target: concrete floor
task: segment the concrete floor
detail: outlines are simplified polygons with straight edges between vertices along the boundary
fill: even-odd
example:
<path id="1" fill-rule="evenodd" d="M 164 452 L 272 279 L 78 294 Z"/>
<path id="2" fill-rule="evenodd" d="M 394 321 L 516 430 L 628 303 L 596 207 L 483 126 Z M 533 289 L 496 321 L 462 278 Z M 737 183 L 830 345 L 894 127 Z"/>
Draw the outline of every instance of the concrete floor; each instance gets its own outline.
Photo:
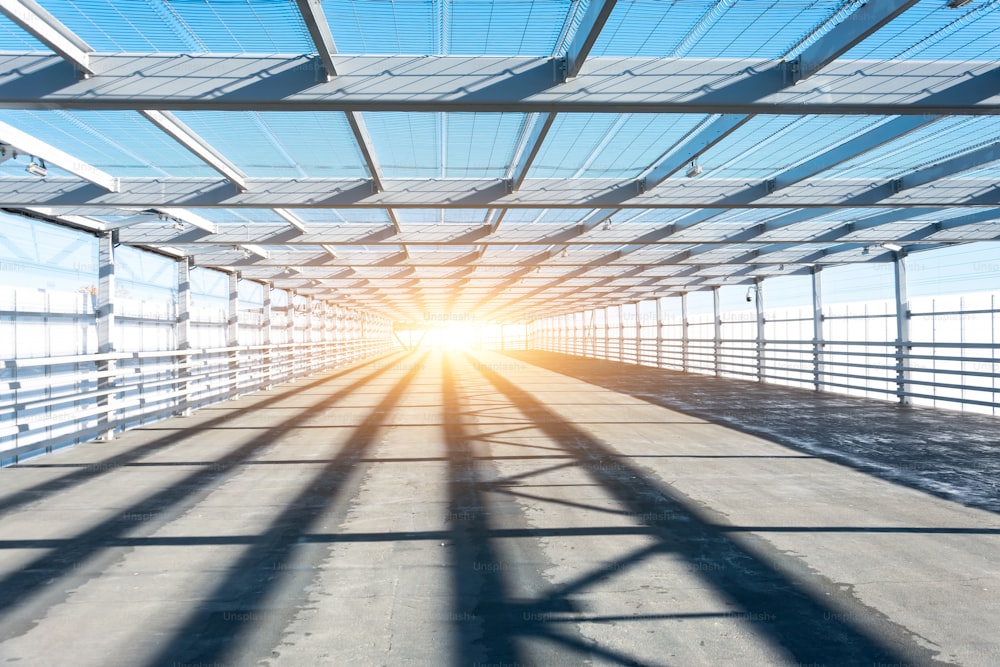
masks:
<path id="1" fill-rule="evenodd" d="M 960 504 L 847 457 L 811 450 L 771 423 L 766 440 L 743 403 L 744 425 L 730 415 L 692 414 L 713 404 L 675 395 L 685 376 L 625 366 L 611 374 L 607 364 L 536 353 L 518 355 L 414 353 L 370 361 L 126 433 L 114 442 L 83 445 L 0 470 L 0 664 L 19 665 L 633 665 L 1000 665 L 1000 517 L 982 502 Z M 784 421 L 821 417 L 822 396 L 715 380 L 716 391 L 770 402 L 796 399 Z M 954 438 L 995 422 L 936 412 L 928 422 Z M 971 460 L 996 458 L 999 447 L 978 441 Z M 896 431 L 865 422 L 865 430 L 891 441 Z M 907 470 L 922 449 L 897 462 Z"/>

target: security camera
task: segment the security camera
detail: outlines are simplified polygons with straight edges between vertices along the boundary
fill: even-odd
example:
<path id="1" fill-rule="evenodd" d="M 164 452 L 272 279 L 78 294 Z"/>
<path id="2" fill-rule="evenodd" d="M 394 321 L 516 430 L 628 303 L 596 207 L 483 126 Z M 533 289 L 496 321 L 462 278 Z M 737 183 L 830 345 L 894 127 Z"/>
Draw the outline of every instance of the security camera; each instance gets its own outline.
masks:
<path id="1" fill-rule="evenodd" d="M 752 294 L 748 292 L 746 296 L 746 301 L 748 302 L 752 302 L 753 300 Z"/>

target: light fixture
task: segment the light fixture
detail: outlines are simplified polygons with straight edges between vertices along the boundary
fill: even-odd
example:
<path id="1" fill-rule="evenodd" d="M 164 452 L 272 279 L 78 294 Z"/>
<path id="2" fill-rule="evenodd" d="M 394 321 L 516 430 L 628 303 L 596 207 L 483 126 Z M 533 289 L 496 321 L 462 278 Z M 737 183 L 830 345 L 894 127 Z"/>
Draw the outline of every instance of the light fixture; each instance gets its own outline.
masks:
<path id="1" fill-rule="evenodd" d="M 172 225 L 174 230 L 181 231 L 185 230 L 185 224 L 181 220 L 177 219 L 173 219 L 173 223 Z"/>
<path id="2" fill-rule="evenodd" d="M 881 244 L 882 247 L 893 252 L 899 252 L 903 250 L 902 246 L 894 243 L 887 242 Z"/>
<path id="3" fill-rule="evenodd" d="M 36 158 L 32 157 L 31 160 L 24 170 L 29 173 L 39 177 L 45 177 L 47 174 L 47 168 L 44 161 L 40 158 Z"/>
<path id="4" fill-rule="evenodd" d="M 959 8 L 968 4 L 973 0 L 948 0 L 947 5 L 950 8 Z"/>
<path id="5" fill-rule="evenodd" d="M 870 250 L 869 246 L 865 246 L 862 250 L 862 251 L 861 255 L 866 256 L 870 254 Z"/>
<path id="6" fill-rule="evenodd" d="M 604 221 L 604 225 L 603 228 L 606 232 L 612 228 L 612 220 L 610 217 Z"/>
<path id="7" fill-rule="evenodd" d="M 251 252 L 247 249 L 243 248 L 243 259 L 250 259 L 251 255 Z"/>
<path id="8" fill-rule="evenodd" d="M 698 164 L 696 160 L 693 160 L 686 171 L 686 176 L 689 178 L 694 178 L 702 173 L 702 167 Z"/>

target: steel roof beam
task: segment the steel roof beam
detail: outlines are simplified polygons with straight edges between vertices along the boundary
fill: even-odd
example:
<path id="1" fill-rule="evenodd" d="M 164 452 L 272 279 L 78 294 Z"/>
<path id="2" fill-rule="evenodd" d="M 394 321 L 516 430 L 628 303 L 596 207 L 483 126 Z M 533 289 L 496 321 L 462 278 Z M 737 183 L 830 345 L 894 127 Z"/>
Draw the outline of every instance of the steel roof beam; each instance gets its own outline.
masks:
<path id="1" fill-rule="evenodd" d="M 302 234 L 307 234 L 309 230 L 305 222 L 289 210 L 282 208 L 272 208 L 273 212 L 277 214 Z"/>
<path id="2" fill-rule="evenodd" d="M 792 82 L 798 82 L 812 76 L 844 54 L 910 7 L 916 4 L 920 0 L 869 0 L 824 35 L 820 37 L 789 63 Z"/>
<path id="3" fill-rule="evenodd" d="M 333 57 L 337 52 L 334 40 L 320 0 L 295 0 L 298 8 L 323 65 L 325 80 L 329 81 L 337 74 L 336 67 Z"/>
<path id="4" fill-rule="evenodd" d="M 364 120 L 360 112 L 349 111 L 345 114 L 372 180 L 376 192 L 384 191 L 384 177 L 376 155 Z"/>
<path id="5" fill-rule="evenodd" d="M 278 111 L 458 111 L 643 113 L 772 114 L 864 114 L 897 115 L 1000 114 L 1000 73 L 995 62 L 839 60 L 812 78 L 807 86 L 787 86 L 781 62 L 769 60 L 679 58 L 675 59 L 611 57 L 596 59 L 589 72 L 559 86 L 554 80 L 550 60 L 542 57 L 338 56 L 338 76 L 331 82 L 316 82 L 308 56 L 187 54 L 182 59 L 170 54 L 95 54 L 90 57 L 98 73 L 83 81 L 58 56 L 7 52 L 0 55 L 0 89 L 4 108 L 244 110 L 248 108 Z"/>
<path id="6" fill-rule="evenodd" d="M 563 75 L 564 79 L 571 79 L 578 76 L 584 63 L 616 4 L 617 0 L 591 0 L 579 24 L 565 56 Z"/>
<path id="7" fill-rule="evenodd" d="M 556 117 L 556 113 L 552 112 L 545 114 L 534 114 L 529 117 L 527 129 L 516 151 L 514 160 L 506 174 L 506 178 L 510 185 L 511 192 L 515 192 L 520 189 L 534 160 L 542 145 Z"/>
<path id="8" fill-rule="evenodd" d="M 639 195 L 633 183 L 607 179 L 531 179 L 519 193 L 508 193 L 502 179 L 395 179 L 386 182 L 386 191 L 375 193 L 368 182 L 355 179 L 247 179 L 247 191 L 221 186 L 216 178 L 119 178 L 119 192 L 99 192 L 65 179 L 16 176 L 0 179 L 0 207 L 55 206 L 86 208 L 152 208 L 176 203 L 188 208 L 449 208 L 574 208 L 602 210 L 605 214 L 589 214 L 580 224 L 581 234 L 597 226 L 620 209 L 674 208 L 679 209 L 898 207 L 1000 206 L 1000 193 L 989 180 L 973 178 L 950 178 L 945 184 L 935 185 L 933 179 L 974 167 L 976 159 L 985 161 L 987 151 L 981 150 L 930 170 L 903 177 L 901 189 L 891 179 L 876 187 L 854 179 L 830 178 L 762 197 L 745 189 L 746 182 L 738 179 L 700 179 L 676 188 L 658 188 Z"/>
<path id="9" fill-rule="evenodd" d="M 155 212 L 164 214 L 169 217 L 191 225 L 211 234 L 216 233 L 216 224 L 190 211 L 183 208 L 173 207 L 158 207 Z"/>
<path id="10" fill-rule="evenodd" d="M 779 190 L 793 185 L 880 146 L 925 126 L 938 119 L 936 116 L 918 115 L 895 118 L 844 142 L 782 172 L 773 177 L 773 190 Z"/>
<path id="11" fill-rule="evenodd" d="M 168 135 L 228 180 L 235 184 L 240 191 L 247 191 L 246 175 L 227 159 L 171 113 L 165 111 L 149 110 L 139 110 L 142 115 Z"/>
<path id="12" fill-rule="evenodd" d="M 917 187 L 1000 160 L 1000 140 L 979 148 L 942 161 L 932 165 L 915 170 L 901 177 L 898 189 L 903 190 Z"/>
<path id="13" fill-rule="evenodd" d="M 69 29 L 34 0 L 0 0 L 0 11 L 12 21 L 87 76 L 95 73 L 90 62 L 90 55 L 94 50 L 83 40 Z"/>
<path id="14" fill-rule="evenodd" d="M 111 192 L 117 191 L 119 187 L 118 179 L 99 169 L 4 122 L 0 122 L 0 153 L 3 159 L 1 161 L 12 158 L 15 152 L 26 156 L 39 158 L 49 165 L 57 167 Z"/>
<path id="15" fill-rule="evenodd" d="M 748 121 L 752 116 L 740 114 L 724 114 L 701 125 L 675 146 L 639 179 L 641 192 L 652 189 L 685 166 L 693 162 L 701 155 Z"/>

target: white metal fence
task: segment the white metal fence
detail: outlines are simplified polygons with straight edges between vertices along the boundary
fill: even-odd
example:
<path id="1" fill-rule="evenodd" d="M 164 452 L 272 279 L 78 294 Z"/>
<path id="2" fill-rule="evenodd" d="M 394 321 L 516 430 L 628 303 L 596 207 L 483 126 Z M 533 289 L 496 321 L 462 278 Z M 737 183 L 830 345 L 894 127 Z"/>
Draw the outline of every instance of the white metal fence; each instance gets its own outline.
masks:
<path id="1" fill-rule="evenodd" d="M 682 297 L 667 297 L 655 302 L 576 313 L 537 321 L 530 326 L 530 348 L 682 371 L 761 381 L 915 404 L 992 414 L 1000 414 L 1000 292 L 909 299 L 901 314 L 908 336 L 901 340 L 895 302 L 883 301 L 764 310 L 759 323 L 755 311 L 736 311 L 689 315 L 665 314 L 667 303 Z M 628 313 L 656 310 L 661 316 L 629 318 Z"/>
<path id="2" fill-rule="evenodd" d="M 97 353 L 96 315 L 90 295 L 0 287 L 0 465 L 11 464 L 26 456 L 93 439 L 275 385 L 323 369 L 393 350 L 390 323 L 377 318 L 366 318 L 362 328 L 360 313 L 300 305 L 271 311 L 269 322 L 258 309 L 241 309 L 238 314 L 238 346 L 226 346 L 229 322 L 224 310 L 208 308 L 191 309 L 191 348 L 176 350 L 177 314 L 170 304 L 121 301 L 115 324 L 116 352 Z"/>

